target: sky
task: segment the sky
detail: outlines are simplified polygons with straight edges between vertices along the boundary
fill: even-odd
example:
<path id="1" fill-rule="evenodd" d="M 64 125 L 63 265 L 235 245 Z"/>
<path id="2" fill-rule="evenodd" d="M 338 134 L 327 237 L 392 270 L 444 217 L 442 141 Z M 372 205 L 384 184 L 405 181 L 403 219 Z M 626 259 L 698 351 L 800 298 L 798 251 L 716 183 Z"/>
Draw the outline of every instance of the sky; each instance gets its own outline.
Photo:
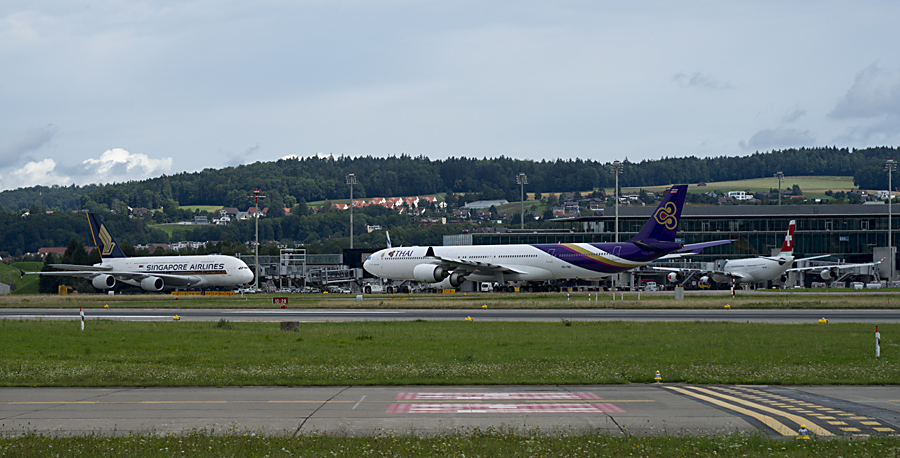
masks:
<path id="1" fill-rule="evenodd" d="M 852 148 L 900 145 L 900 2 L 892 1 L 551 1 L 257 0 L 253 1 L 7 0 L 0 2 L 0 190 L 22 187 L 121 182 L 296 156 L 327 154 L 350 156 L 505 157 L 536 160 L 587 159 L 604 162 L 690 156 L 702 157 L 735 156 L 795 147 L 834 146 Z"/>

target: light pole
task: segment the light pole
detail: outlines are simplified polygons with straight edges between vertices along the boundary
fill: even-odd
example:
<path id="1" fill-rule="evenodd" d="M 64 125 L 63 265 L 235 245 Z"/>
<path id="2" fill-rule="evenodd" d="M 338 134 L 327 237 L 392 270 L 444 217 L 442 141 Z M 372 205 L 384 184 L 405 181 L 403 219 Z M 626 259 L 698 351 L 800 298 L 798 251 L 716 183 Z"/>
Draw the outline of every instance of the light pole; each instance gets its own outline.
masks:
<path id="1" fill-rule="evenodd" d="M 615 242 L 619 242 L 619 217 L 618 213 L 619 199 L 618 195 L 619 189 L 619 175 L 623 169 L 623 165 L 619 161 L 615 161 L 612 165 L 611 173 L 615 174 Z"/>
<path id="2" fill-rule="evenodd" d="M 517 184 L 519 184 L 521 188 L 521 229 L 524 229 L 524 205 L 525 201 L 524 194 L 524 185 L 528 183 L 526 174 L 524 172 L 520 172 L 517 177 Z"/>
<path id="3" fill-rule="evenodd" d="M 778 182 L 778 187 L 779 207 L 781 204 L 781 200 L 782 196 L 781 189 L 781 185 L 784 181 L 784 175 L 782 171 L 779 171 L 775 173 L 775 177 Z"/>
<path id="4" fill-rule="evenodd" d="M 893 281 L 894 267 L 894 257 L 892 239 L 892 213 L 891 208 L 892 198 L 891 194 L 892 186 L 892 173 L 897 169 L 897 163 L 890 157 L 886 162 L 885 168 L 884 170 L 888 172 L 888 179 L 889 181 L 887 199 L 888 197 L 888 207 L 889 211 L 888 224 L 888 236 L 887 238 L 890 257 L 890 271 L 889 281 Z"/>
<path id="5" fill-rule="evenodd" d="M 353 249 L 353 191 L 353 187 L 357 182 L 356 178 L 354 173 L 349 173 L 346 177 L 346 184 L 350 185 L 350 249 Z"/>
<path id="6" fill-rule="evenodd" d="M 259 290 L 258 285 L 259 276 L 258 241 L 259 240 L 258 233 L 258 226 L 259 210 L 258 201 L 260 198 L 264 198 L 267 196 L 262 195 L 259 189 L 255 189 L 252 194 L 247 197 L 254 198 L 255 202 L 255 218 L 256 222 L 255 235 L 256 240 L 255 243 L 255 267 L 254 284 L 254 288 L 257 292 Z"/>

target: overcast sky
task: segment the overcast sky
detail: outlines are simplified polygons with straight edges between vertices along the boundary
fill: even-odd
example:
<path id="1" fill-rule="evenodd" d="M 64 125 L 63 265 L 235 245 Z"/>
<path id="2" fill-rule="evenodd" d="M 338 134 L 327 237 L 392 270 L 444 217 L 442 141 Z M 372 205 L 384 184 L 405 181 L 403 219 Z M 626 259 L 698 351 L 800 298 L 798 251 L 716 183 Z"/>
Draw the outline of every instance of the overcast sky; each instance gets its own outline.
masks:
<path id="1" fill-rule="evenodd" d="M 122 181 L 320 153 L 355 156 L 422 155 L 435 159 L 457 156 L 535 159 L 582 158 L 600 161 L 657 159 L 666 156 L 728 156 L 800 146 L 900 146 L 900 1 L 611 2 L 597 1 L 268 1 L 6 0 L 0 3 L 0 190 L 24 186 Z"/>

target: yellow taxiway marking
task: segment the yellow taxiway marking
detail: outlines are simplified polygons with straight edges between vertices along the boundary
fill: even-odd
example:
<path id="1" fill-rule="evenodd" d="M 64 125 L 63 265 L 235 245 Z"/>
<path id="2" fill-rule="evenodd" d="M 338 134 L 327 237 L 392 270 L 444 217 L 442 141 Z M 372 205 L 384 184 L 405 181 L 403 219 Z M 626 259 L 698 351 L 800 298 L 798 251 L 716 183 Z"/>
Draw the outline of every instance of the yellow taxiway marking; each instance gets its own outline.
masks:
<path id="1" fill-rule="evenodd" d="M 883 427 L 875 427 L 874 430 L 881 432 L 893 432 L 894 430 L 893 428 Z"/>
<path id="2" fill-rule="evenodd" d="M 880 426 L 880 422 L 876 421 L 861 421 L 860 423 L 864 425 L 873 426 L 877 425 Z"/>
<path id="3" fill-rule="evenodd" d="M 698 391 L 725 398 L 738 403 L 760 410 L 787 418 L 798 424 L 806 424 L 809 431 L 820 436 L 834 436 L 831 432 L 802 417 L 796 415 L 791 412 L 781 410 L 773 409 L 769 407 L 752 402 L 718 393 L 714 391 L 703 388 L 695 387 L 691 387 Z"/>
<path id="4" fill-rule="evenodd" d="M 706 401 L 725 408 L 731 410 L 735 411 L 754 418 L 771 428 L 783 436 L 796 436 L 799 434 L 772 417 L 749 410 L 736 405 L 730 404 L 723 401 L 690 391 L 686 389 L 672 386 L 666 386 L 665 388 L 681 393 L 685 395 Z"/>
<path id="5" fill-rule="evenodd" d="M 842 431 L 849 432 L 860 432 L 860 429 L 859 429 L 855 427 L 842 427 L 840 428 Z"/>

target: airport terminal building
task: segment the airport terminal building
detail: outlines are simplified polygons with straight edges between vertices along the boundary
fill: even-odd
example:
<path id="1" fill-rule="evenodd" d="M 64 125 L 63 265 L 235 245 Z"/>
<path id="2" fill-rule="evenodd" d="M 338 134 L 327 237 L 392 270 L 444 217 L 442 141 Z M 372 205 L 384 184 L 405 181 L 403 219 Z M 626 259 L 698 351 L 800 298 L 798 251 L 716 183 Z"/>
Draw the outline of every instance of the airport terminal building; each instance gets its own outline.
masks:
<path id="1" fill-rule="evenodd" d="M 839 260 L 849 262 L 867 262 L 887 258 L 878 271 L 887 279 L 890 269 L 888 242 L 888 205 L 880 203 L 868 205 L 786 205 L 782 206 L 740 205 L 715 206 L 687 205 L 683 210 L 678 230 L 678 239 L 686 244 L 734 238 L 734 243 L 705 249 L 700 255 L 691 255 L 691 261 L 710 262 L 715 260 L 777 254 L 780 249 L 790 221 L 795 220 L 794 252 L 796 257 L 806 257 L 820 255 L 834 255 Z M 558 219 L 560 228 L 555 230 L 493 229 L 471 233 L 444 236 L 444 245 L 466 245 L 615 242 L 615 209 L 608 208 L 604 216 L 590 216 Z M 619 240 L 623 241 L 635 235 L 655 210 L 655 206 L 619 207 Z M 900 208 L 892 209 L 892 239 L 890 246 L 897 247 L 897 232 L 900 227 Z"/>

